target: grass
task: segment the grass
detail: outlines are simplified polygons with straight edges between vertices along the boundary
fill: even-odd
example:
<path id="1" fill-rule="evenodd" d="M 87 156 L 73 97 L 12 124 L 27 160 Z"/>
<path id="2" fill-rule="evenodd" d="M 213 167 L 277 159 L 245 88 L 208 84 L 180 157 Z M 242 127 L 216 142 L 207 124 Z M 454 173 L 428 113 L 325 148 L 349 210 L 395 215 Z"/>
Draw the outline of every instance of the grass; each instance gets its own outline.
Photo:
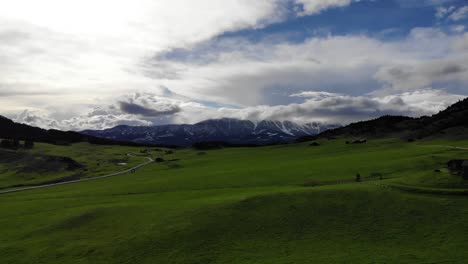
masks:
<path id="1" fill-rule="evenodd" d="M 322 141 L 320 147 L 310 147 L 307 143 L 256 148 L 240 148 L 206 151 L 206 155 L 199 155 L 193 150 L 176 150 L 175 154 L 165 155 L 165 159 L 176 159 L 170 162 L 149 164 L 135 173 L 99 180 L 11 194 L 0 196 L 0 263 L 270 263 L 465 263 L 468 256 L 465 247 L 468 242 L 468 203 L 465 197 L 445 195 L 435 192 L 418 192 L 382 188 L 374 185 L 353 183 L 356 173 L 360 173 L 364 181 L 377 181 L 384 184 L 416 187 L 422 189 L 463 191 L 467 183 L 445 170 L 437 174 L 433 170 L 443 168 L 442 163 L 455 158 L 468 158 L 468 151 L 428 146 L 433 145 L 468 146 L 468 141 L 435 141 L 407 143 L 395 139 L 374 140 L 364 145 L 346 145 L 343 140 Z M 122 168 L 108 160 L 120 158 L 127 152 L 137 152 L 141 149 L 80 144 L 72 147 L 39 145 L 33 153 L 71 157 L 89 168 L 89 175 L 96 175 Z M 129 165 L 141 163 L 142 157 L 130 158 Z M 378 173 L 383 175 L 382 181 L 369 177 Z M 162 152 L 151 152 L 155 156 L 161 156 Z"/>
<path id="2" fill-rule="evenodd" d="M 144 148 L 128 147 L 98 146 L 83 143 L 70 146 L 59 146 L 37 143 L 34 149 L 30 150 L 22 150 L 15 151 L 0 149 L 0 189 L 6 189 L 18 186 L 30 186 L 43 184 L 62 180 L 86 178 L 100 176 L 124 170 L 142 163 L 146 160 L 140 152 Z M 70 157 L 82 167 L 67 169 L 67 162 L 53 160 L 54 157 Z M 127 153 L 135 153 L 135 156 L 128 156 Z"/>

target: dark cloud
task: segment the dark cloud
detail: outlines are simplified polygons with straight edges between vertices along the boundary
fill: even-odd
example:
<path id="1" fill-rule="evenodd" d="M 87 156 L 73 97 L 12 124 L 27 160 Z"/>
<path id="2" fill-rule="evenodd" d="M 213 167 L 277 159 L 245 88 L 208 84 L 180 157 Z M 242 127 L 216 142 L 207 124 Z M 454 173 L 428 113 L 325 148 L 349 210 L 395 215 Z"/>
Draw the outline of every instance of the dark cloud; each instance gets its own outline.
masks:
<path id="1" fill-rule="evenodd" d="M 466 72 L 467 68 L 463 65 L 453 62 L 440 62 L 436 61 L 419 66 L 419 68 L 415 68 L 408 66 L 403 66 L 393 67 L 388 70 L 388 75 L 397 80 L 406 81 L 418 75 L 424 75 L 425 79 L 430 80 L 431 77 L 435 77 L 439 78 L 454 74 Z"/>
<path id="2" fill-rule="evenodd" d="M 436 74 L 441 75 L 447 75 L 451 74 L 460 73 L 466 72 L 467 69 L 461 65 L 455 64 L 447 64 L 449 65 L 445 65 L 439 70 L 441 71 L 437 71 Z"/>
<path id="3" fill-rule="evenodd" d="M 181 108 L 177 105 L 167 105 L 158 109 L 154 109 L 130 102 L 119 102 L 120 110 L 125 113 L 130 114 L 143 116 L 148 117 L 157 117 L 167 115 L 171 115 L 177 113 L 181 111 Z"/>
<path id="4" fill-rule="evenodd" d="M 410 69 L 406 68 L 398 67 L 393 67 L 388 70 L 388 73 L 393 77 L 397 79 L 404 80 L 410 79 L 411 75 Z"/>
<path id="5" fill-rule="evenodd" d="M 406 91 L 416 90 L 428 87 L 440 87 L 440 83 L 445 83 L 443 87 L 456 86 L 466 87 L 466 73 L 468 70 L 467 55 L 461 55 L 457 57 L 448 59 L 437 59 L 424 62 L 413 63 L 410 65 L 396 65 L 388 67 L 383 67 L 376 73 L 375 78 L 388 85 L 395 90 Z"/>

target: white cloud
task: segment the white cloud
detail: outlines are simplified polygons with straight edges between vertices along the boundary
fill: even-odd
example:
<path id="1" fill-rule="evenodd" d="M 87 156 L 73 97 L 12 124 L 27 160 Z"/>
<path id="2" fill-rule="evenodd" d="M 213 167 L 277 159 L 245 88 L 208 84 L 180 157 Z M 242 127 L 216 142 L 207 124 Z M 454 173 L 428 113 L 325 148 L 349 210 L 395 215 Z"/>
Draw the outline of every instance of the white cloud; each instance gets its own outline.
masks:
<path id="1" fill-rule="evenodd" d="M 439 82 L 455 82 L 468 84 L 465 69 L 468 69 L 468 52 L 454 47 L 462 47 L 461 35 L 448 35 L 437 28 L 414 28 L 407 38 L 399 41 L 387 42 L 361 35 L 314 37 L 307 39 L 301 43 L 290 43 L 286 41 L 264 41 L 257 43 L 252 43 L 242 39 L 231 39 L 209 44 L 200 49 L 195 49 L 182 56 L 192 56 L 189 61 L 181 58 L 160 61 L 160 65 L 165 65 L 169 69 L 176 69 L 179 78 L 162 81 L 162 84 L 183 95 L 200 100 L 207 100 L 242 106 L 265 104 L 271 104 L 271 97 L 277 88 L 287 94 L 284 97 L 306 91 L 322 91 L 355 95 L 368 93 L 383 88 L 399 92 L 422 89 L 428 87 L 447 88 Z"/>
<path id="2" fill-rule="evenodd" d="M 66 131 L 71 130 L 78 131 L 88 129 L 102 129 L 114 127 L 120 125 L 145 126 L 152 125 L 152 122 L 147 120 L 141 119 L 134 115 L 130 115 L 122 113 L 112 113 L 106 110 L 96 109 L 91 110 L 88 114 L 76 116 L 68 119 L 58 120 L 51 117 L 49 112 L 39 109 L 26 109 L 14 119 L 14 121 L 37 127 L 48 129 L 57 129 Z"/>
<path id="3" fill-rule="evenodd" d="M 302 4 L 303 10 L 299 12 L 299 15 L 307 15 L 316 14 L 321 12 L 332 7 L 342 7 L 350 5 L 355 0 L 295 0 L 297 4 Z"/>
<path id="4" fill-rule="evenodd" d="M 415 62 L 411 64 L 406 64 L 387 66 L 383 67 L 376 73 L 375 77 L 384 83 L 390 85 L 391 88 L 402 91 L 413 90 L 429 87 L 434 83 L 441 82 L 460 81 L 458 82 L 468 83 L 468 76 L 467 78 L 468 69 L 467 56 L 462 56 L 464 57 L 445 59 L 433 60 L 426 62 Z"/>
<path id="5" fill-rule="evenodd" d="M 433 114 L 446 109 L 449 106 L 460 100 L 465 98 L 465 96 L 456 94 L 450 94 L 446 92 L 438 90 L 430 89 L 425 89 L 417 91 L 411 92 L 407 92 L 400 94 L 385 96 L 378 99 L 382 102 L 387 103 L 393 100 L 397 100 L 401 99 L 406 105 L 410 106 L 415 109 L 420 109 L 415 112 L 411 113 L 412 116 L 429 115 Z"/>
<path id="6" fill-rule="evenodd" d="M 134 91 L 151 91 L 163 85 L 165 80 L 177 78 L 177 65 L 170 71 L 161 68 L 170 66 L 154 64 L 143 66 L 142 62 L 156 54 L 176 48 L 189 48 L 196 44 L 226 32 L 250 28 L 259 28 L 285 19 L 291 11 L 286 7 L 290 1 L 294 1 L 299 5 L 304 5 L 304 12 L 310 14 L 319 12 L 331 7 L 345 5 L 343 1 L 265 0 L 252 1 L 244 0 L 208 0 L 190 1 L 184 0 L 162 1 L 140 0 L 89 0 L 75 1 L 47 0 L 40 1 L 20 0 L 0 0 L 0 73 L 0 88 L 4 94 L 15 96 L 16 104 L 2 103 L 0 109 L 4 112 L 16 111 L 21 108 L 30 107 L 31 103 L 26 95 L 30 91 L 50 94 L 48 99 L 55 108 L 76 108 L 76 103 L 87 104 L 92 103 L 90 98 L 105 98 Z M 33 102 L 33 107 L 40 107 L 40 102 Z M 186 80 L 185 87 L 192 80 Z"/>
<path id="7" fill-rule="evenodd" d="M 466 33 L 464 34 L 459 36 L 454 39 L 453 44 L 453 48 L 458 51 L 461 52 L 467 52 L 468 50 L 468 33 Z"/>
<path id="8" fill-rule="evenodd" d="M 155 86 L 154 81 L 141 75 L 138 66 L 142 60 L 155 54 L 176 47 L 188 47 L 200 41 L 206 40 L 224 32 L 248 28 L 257 28 L 282 19 L 283 13 L 277 1 L 269 0 L 250 1 L 244 0 L 231 0 L 215 1 L 211 0 L 189 1 L 178 0 L 170 1 L 129 0 L 71 1 L 49 0 L 40 1 L 18 0 L 0 0 L 0 69 L 0 86 L 7 86 L 16 91 L 21 90 L 28 86 L 40 86 L 49 93 L 60 93 L 67 92 L 79 97 L 104 96 L 117 92 L 127 92 L 132 90 L 151 89 Z"/>
<path id="9" fill-rule="evenodd" d="M 449 14 L 454 11 L 456 7 L 454 6 L 442 7 L 444 6 L 440 6 L 436 8 L 436 18 L 440 19 L 444 18 Z"/>
<path id="10" fill-rule="evenodd" d="M 132 105 L 129 111 L 112 114 L 123 118 L 113 118 L 114 122 L 104 123 L 103 127 L 113 124 L 119 124 L 120 120 L 144 120 L 155 123 L 174 122 L 185 122 L 192 123 L 207 118 L 228 117 L 251 118 L 288 117 L 297 120 L 306 120 L 303 115 L 282 114 L 286 112 L 294 113 L 298 111 L 307 112 L 300 101 L 305 97 L 309 104 L 326 99 L 343 98 L 347 96 L 354 98 L 370 93 L 381 97 L 390 94 L 410 92 L 430 87 L 437 89 L 445 89 L 447 83 L 468 84 L 468 49 L 464 49 L 466 42 L 466 34 L 450 36 L 437 29 L 431 28 L 418 28 L 413 30 L 407 38 L 400 41 L 386 42 L 360 35 L 315 37 L 306 40 L 302 43 L 292 43 L 283 40 L 252 42 L 242 39 L 228 39 L 217 42 L 207 42 L 201 50 L 197 47 L 187 50 L 187 54 L 174 58 L 161 57 L 149 59 L 144 65 L 150 64 L 146 74 L 151 80 L 152 89 L 139 89 L 138 84 L 131 89 L 142 92 L 131 96 L 121 96 L 127 91 L 117 89 L 111 94 L 98 95 L 98 101 L 87 99 L 86 104 L 80 106 L 83 111 L 102 105 L 112 105 L 121 111 L 121 101 Z M 51 107 L 56 101 L 59 106 L 63 97 L 73 110 L 85 99 L 77 95 L 71 104 L 69 94 L 61 95 L 59 89 L 53 100 L 44 100 L 48 106 L 30 102 L 27 106 L 19 109 L 33 107 L 42 109 L 47 108 L 49 112 L 60 111 L 55 107 Z M 214 102 L 229 105 L 236 105 L 239 109 L 227 107 L 218 109 L 194 102 Z M 87 129 L 96 125 L 82 120 L 77 118 L 76 123 Z M 151 71 L 156 62 L 158 72 L 155 77 Z M 0 97 L 0 102 L 8 103 L 9 99 Z M 57 120 L 68 120 L 70 117 L 62 116 Z M 413 109 L 401 108 L 414 114 Z M 80 127 L 69 122 L 73 129 Z M 77 116 L 75 111 L 68 116 Z M 164 78 L 165 74 L 175 78 Z M 40 95 L 45 99 L 51 95 Z M 381 109 L 375 113 L 387 112 Z M 191 60 L 186 60 L 184 56 L 189 56 Z M 317 118 L 310 114 L 309 119 Z M 338 121 L 345 119 L 336 116 Z M 278 97 L 273 101 L 272 96 Z"/>
<path id="11" fill-rule="evenodd" d="M 143 116 L 139 114 L 128 114 L 118 106 L 118 102 L 134 98 L 138 98 L 132 102 L 136 105 L 147 106 L 151 101 L 176 106 L 181 110 L 169 115 L 170 123 L 196 123 L 207 119 L 222 118 L 226 117 L 258 121 L 263 120 L 286 120 L 301 123 L 319 122 L 333 124 L 345 124 L 356 121 L 374 118 L 384 115 L 404 115 L 415 116 L 430 115 L 442 110 L 457 101 L 463 98 L 463 96 L 430 89 L 419 91 L 378 97 L 364 96 L 350 96 L 323 92 L 303 93 L 304 96 L 314 96 L 310 98 L 305 98 L 304 102 L 285 105 L 269 106 L 263 105 L 240 108 L 232 108 L 226 107 L 220 108 L 210 107 L 197 103 L 161 97 L 151 94 L 134 94 L 117 99 L 115 103 L 104 107 L 97 107 L 90 110 L 87 114 L 63 120 L 56 120 L 47 115 L 44 111 L 38 110 L 25 111 L 15 119 L 16 121 L 46 128 L 56 128 L 65 130 L 104 129 L 124 124 L 137 126 L 158 125 L 161 119 L 155 119 L 151 116 Z M 324 96 L 321 98 L 315 97 L 315 95 Z"/>
<path id="12" fill-rule="evenodd" d="M 297 97 L 308 98 L 308 100 L 320 101 L 321 100 L 326 98 L 343 96 L 343 94 L 332 93 L 328 92 L 318 91 L 304 91 L 297 93 L 289 95 L 292 97 Z"/>
<path id="13" fill-rule="evenodd" d="M 448 18 L 454 21 L 458 21 L 463 20 L 467 18 L 468 18 L 468 5 L 459 8 L 452 13 Z"/>
<path id="14" fill-rule="evenodd" d="M 450 31 L 451 30 L 456 33 L 461 33 L 465 32 L 465 26 L 463 25 L 454 25 L 450 27 Z"/>
<path id="15" fill-rule="evenodd" d="M 300 120 L 336 117 L 338 121 L 346 118 L 335 115 L 326 115 L 313 105 L 325 105 L 345 109 L 344 105 L 363 105 L 362 113 L 385 113 L 395 102 L 380 102 L 362 95 L 385 89 L 385 95 L 419 90 L 424 88 L 445 89 L 445 82 L 468 84 L 466 71 L 468 58 L 467 35 L 458 30 L 452 36 L 436 28 L 416 28 L 405 39 L 387 42 L 364 35 L 355 35 L 311 37 L 300 43 L 291 43 L 285 38 L 261 39 L 254 43 L 242 38 L 214 38 L 226 32 L 261 27 L 284 19 L 289 14 L 285 4 L 294 3 L 300 7 L 295 15 L 317 14 L 329 8 L 342 7 L 352 4 L 353 0 L 261 0 L 257 1 L 239 0 L 161 1 L 139 0 L 66 1 L 54 0 L 35 1 L 23 0 L 0 0 L 0 33 L 0 110 L 11 115 L 31 108 L 19 120 L 25 120 L 41 126 L 72 129 L 103 128 L 120 124 L 146 124 L 162 122 L 194 122 L 206 118 L 229 116 L 243 118 L 290 118 Z M 185 51 L 187 59 L 167 55 L 175 49 Z M 210 103 L 232 106 L 223 108 L 207 107 Z M 452 15 L 460 10 L 447 10 L 444 15 Z M 417 108 L 403 108 L 412 113 L 418 112 Z M 139 96 L 121 96 L 139 91 Z"/>

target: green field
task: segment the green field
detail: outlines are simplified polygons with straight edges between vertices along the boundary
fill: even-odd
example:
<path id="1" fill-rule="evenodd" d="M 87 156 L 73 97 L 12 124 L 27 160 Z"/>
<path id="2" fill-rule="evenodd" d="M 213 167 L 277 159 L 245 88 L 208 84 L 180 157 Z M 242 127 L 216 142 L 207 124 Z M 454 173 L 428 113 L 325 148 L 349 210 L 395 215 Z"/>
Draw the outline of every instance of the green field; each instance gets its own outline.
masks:
<path id="1" fill-rule="evenodd" d="M 449 173 L 445 166 L 449 159 L 468 159 L 468 150 L 436 146 L 441 145 L 468 147 L 468 141 L 433 140 L 409 143 L 396 139 L 371 140 L 367 145 L 345 145 L 345 139 L 319 141 L 322 146 L 312 147 L 307 143 L 251 148 L 231 148 L 201 152 L 191 149 L 181 149 L 167 155 L 162 152 L 141 153 L 142 148 L 79 144 L 71 146 L 36 145 L 33 150 L 17 153 L 18 166 L 2 161 L 0 166 L 9 169 L 0 174 L 1 187 L 8 189 L 15 185 L 32 185 L 79 172 L 57 168 L 53 173 L 34 173 L 22 170 L 21 160 L 27 155 L 50 155 L 70 157 L 84 166 L 79 173 L 82 178 L 98 176 L 117 171 L 145 162 L 145 156 L 163 157 L 167 162 L 150 164 L 132 173 L 99 180 L 0 195 L 0 263 L 244 263 L 248 264 L 321 263 L 466 263 L 468 258 L 468 199 L 463 195 L 468 185 L 461 177 Z M 354 182 L 356 173 L 361 175 L 362 183 Z M 116 165 L 125 159 L 126 166 Z M 126 153 L 139 154 L 129 158 Z"/>

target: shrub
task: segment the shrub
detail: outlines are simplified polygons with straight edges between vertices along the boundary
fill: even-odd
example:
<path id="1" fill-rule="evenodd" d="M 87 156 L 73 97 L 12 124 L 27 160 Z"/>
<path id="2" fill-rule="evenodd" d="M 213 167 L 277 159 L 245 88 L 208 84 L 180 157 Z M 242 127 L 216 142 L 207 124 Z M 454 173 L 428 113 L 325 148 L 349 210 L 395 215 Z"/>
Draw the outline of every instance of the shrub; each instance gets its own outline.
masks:
<path id="1" fill-rule="evenodd" d="M 166 161 L 162 158 L 159 157 L 155 159 L 155 161 L 156 163 L 160 163 Z"/>

